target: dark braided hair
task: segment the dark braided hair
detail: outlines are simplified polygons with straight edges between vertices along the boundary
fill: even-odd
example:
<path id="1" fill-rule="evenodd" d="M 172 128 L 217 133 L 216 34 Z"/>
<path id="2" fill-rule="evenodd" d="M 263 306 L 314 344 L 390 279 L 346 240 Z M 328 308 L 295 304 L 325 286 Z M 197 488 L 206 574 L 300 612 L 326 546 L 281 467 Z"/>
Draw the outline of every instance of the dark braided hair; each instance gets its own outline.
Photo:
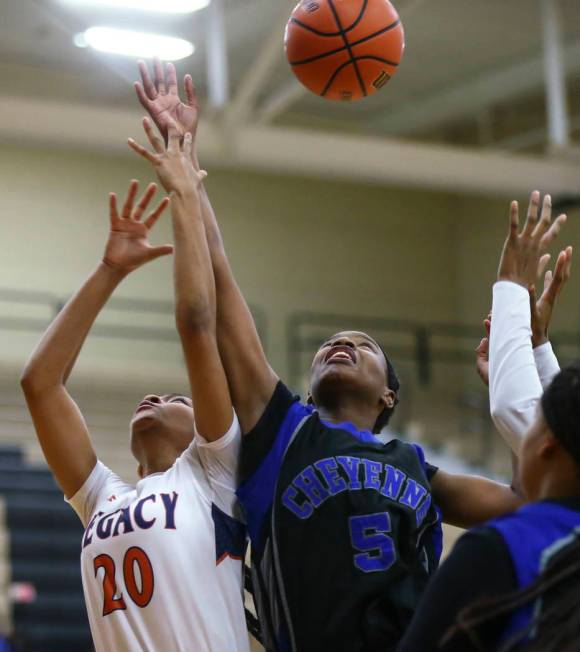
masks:
<path id="1" fill-rule="evenodd" d="M 455 624 L 447 633 L 441 643 L 441 647 L 458 633 L 464 634 L 476 650 L 486 650 L 477 633 L 477 628 L 529 604 L 541 600 L 541 608 L 529 626 L 513 636 L 499 647 L 498 652 L 512 652 L 518 650 L 529 652 L 575 652 L 579 649 L 580 633 L 580 532 L 574 532 L 570 542 L 548 565 L 533 583 L 523 589 L 501 596 L 480 601 L 462 610 L 459 614 Z M 580 466 L 580 361 L 576 361 L 559 372 L 542 396 L 541 403 L 543 415 L 553 435 Z M 533 638 L 525 644 L 529 634 L 534 634 Z"/>
<path id="2" fill-rule="evenodd" d="M 577 533 L 572 540 L 548 565 L 535 581 L 526 588 L 499 597 L 482 600 L 464 609 L 459 613 L 456 623 L 447 633 L 439 646 L 444 650 L 447 642 L 460 632 L 467 637 L 475 650 L 486 652 L 488 649 L 477 634 L 478 628 L 498 618 L 512 613 L 518 609 L 541 599 L 543 607 L 528 627 L 518 632 L 499 647 L 497 652 L 525 652 L 577 652 L 580 639 L 580 533 Z M 527 645 L 521 645 L 533 631 L 538 632 Z"/>

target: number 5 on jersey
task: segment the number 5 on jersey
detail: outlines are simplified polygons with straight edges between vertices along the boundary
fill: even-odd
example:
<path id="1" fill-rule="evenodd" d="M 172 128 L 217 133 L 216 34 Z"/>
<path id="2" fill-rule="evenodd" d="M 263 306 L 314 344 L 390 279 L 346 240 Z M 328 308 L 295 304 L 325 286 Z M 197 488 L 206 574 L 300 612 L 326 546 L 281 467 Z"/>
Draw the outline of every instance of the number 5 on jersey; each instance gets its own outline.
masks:
<path id="1" fill-rule="evenodd" d="M 123 577 L 126 590 L 130 598 L 138 607 L 143 608 L 147 606 L 151 600 L 154 588 L 154 577 L 152 565 L 146 553 L 140 547 L 132 547 L 126 551 L 123 562 Z M 104 569 L 103 580 L 103 594 L 104 598 L 103 609 L 103 616 L 107 616 L 117 610 L 126 610 L 126 605 L 122 592 L 117 596 L 117 586 L 115 562 L 109 555 L 101 554 L 94 559 L 94 569 L 96 578 L 100 569 Z M 135 566 L 139 568 L 140 581 L 138 585 L 135 573 Z"/>
<path id="2" fill-rule="evenodd" d="M 354 555 L 354 565 L 360 570 L 367 573 L 387 570 L 395 561 L 395 549 L 393 539 L 388 535 L 391 531 L 390 515 L 386 512 L 373 514 L 349 517 L 349 527 L 352 547 L 360 553 Z"/>

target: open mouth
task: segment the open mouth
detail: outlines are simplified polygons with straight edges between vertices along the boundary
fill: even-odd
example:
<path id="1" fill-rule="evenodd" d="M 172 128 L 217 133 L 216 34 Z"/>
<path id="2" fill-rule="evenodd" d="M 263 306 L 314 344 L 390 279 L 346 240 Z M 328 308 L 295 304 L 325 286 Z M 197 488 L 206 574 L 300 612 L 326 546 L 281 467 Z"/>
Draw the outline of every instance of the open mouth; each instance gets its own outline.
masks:
<path id="1" fill-rule="evenodd" d="M 356 355 L 355 350 L 347 346 L 338 345 L 338 346 L 331 347 L 326 356 L 324 362 L 327 364 L 332 364 L 336 363 L 343 364 L 356 364 Z"/>
<path id="2" fill-rule="evenodd" d="M 136 415 L 146 411 L 150 411 L 156 407 L 154 404 L 150 403 L 147 401 L 142 401 L 138 406 L 134 414 Z"/>

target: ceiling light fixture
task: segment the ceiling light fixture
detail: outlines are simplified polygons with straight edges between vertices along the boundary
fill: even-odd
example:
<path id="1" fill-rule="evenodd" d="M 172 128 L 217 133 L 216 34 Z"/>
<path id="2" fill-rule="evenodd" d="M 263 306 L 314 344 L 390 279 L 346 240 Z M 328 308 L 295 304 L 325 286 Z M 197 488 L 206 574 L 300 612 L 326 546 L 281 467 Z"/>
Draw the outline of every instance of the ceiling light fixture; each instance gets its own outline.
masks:
<path id="1" fill-rule="evenodd" d="M 90 46 L 98 51 L 140 58 L 149 58 L 158 57 L 163 60 L 176 61 L 188 57 L 196 50 L 191 42 L 178 38 L 114 28 L 96 26 L 88 29 L 83 33 L 75 36 L 74 43 L 79 47 L 85 47 Z"/>
<path id="2" fill-rule="evenodd" d="M 164 13 L 174 13 L 181 14 L 190 13 L 206 8 L 211 2 L 211 0 L 62 0 L 60 1 L 79 6 L 93 6 L 111 8 L 128 9 L 132 9 L 144 11 Z"/>

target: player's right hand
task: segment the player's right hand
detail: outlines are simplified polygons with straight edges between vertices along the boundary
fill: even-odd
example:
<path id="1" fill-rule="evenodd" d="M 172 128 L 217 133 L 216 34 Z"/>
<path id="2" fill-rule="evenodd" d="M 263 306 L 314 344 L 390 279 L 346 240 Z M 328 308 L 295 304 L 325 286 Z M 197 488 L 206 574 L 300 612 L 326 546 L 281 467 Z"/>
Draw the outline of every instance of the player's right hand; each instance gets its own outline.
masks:
<path id="1" fill-rule="evenodd" d="M 116 194 L 111 192 L 109 200 L 110 218 L 110 231 L 103 258 L 105 264 L 123 274 L 127 274 L 146 263 L 159 257 L 171 254 L 173 250 L 172 245 L 152 246 L 149 242 L 149 233 L 169 203 L 169 198 L 164 198 L 157 207 L 143 221 L 142 218 L 158 188 L 155 183 L 149 185 L 139 203 L 135 207 L 135 202 L 139 183 L 134 179 L 129 186 L 128 194 L 121 212 L 119 213 Z"/>
<path id="2" fill-rule="evenodd" d="M 184 77 L 185 103 L 180 98 L 175 67 L 172 63 L 168 63 L 165 72 L 160 59 L 154 59 L 154 82 L 150 77 L 147 65 L 143 60 L 138 62 L 142 83 L 136 82 L 134 85 L 138 99 L 158 128 L 167 143 L 169 124 L 174 121 L 181 138 L 190 132 L 194 141 L 198 127 L 199 110 L 195 88 L 190 74 Z"/>

